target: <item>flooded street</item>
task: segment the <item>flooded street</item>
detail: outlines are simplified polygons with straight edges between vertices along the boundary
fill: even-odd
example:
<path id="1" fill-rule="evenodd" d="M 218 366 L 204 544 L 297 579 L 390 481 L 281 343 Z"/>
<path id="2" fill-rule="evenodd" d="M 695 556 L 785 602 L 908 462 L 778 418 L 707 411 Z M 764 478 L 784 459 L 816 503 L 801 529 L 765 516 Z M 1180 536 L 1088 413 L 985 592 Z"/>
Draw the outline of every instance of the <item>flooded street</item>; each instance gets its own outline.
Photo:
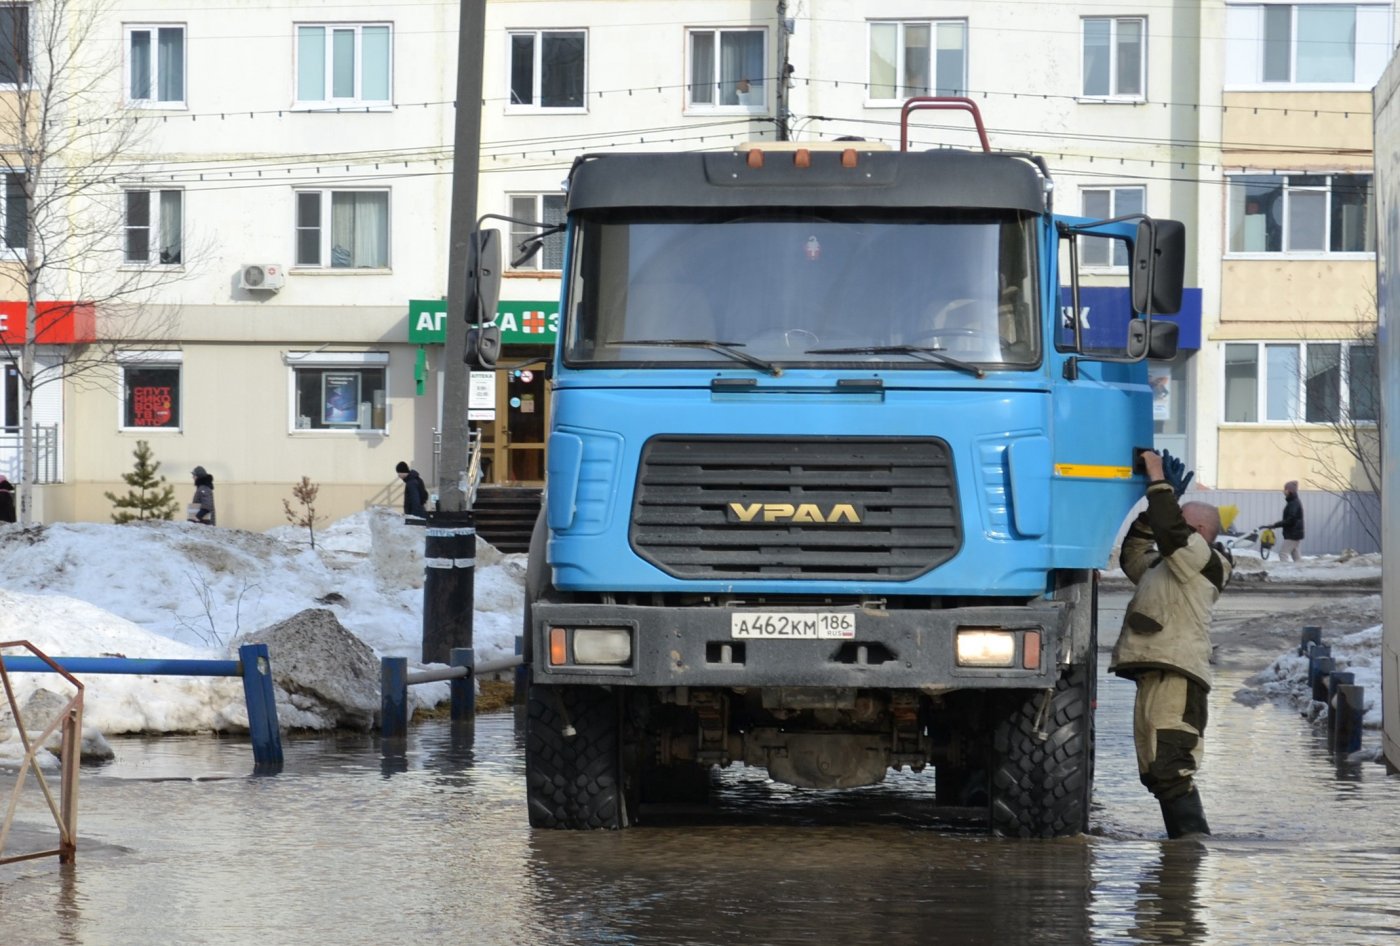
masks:
<path id="1" fill-rule="evenodd" d="M 1247 676 L 1297 639 L 1292 629 L 1279 643 L 1231 647 L 1230 625 L 1281 607 L 1260 594 L 1222 600 L 1219 661 L 1201 789 L 1215 836 L 1204 844 L 1164 841 L 1158 806 L 1136 780 L 1130 729 L 1132 684 L 1106 675 L 1100 679 L 1096 789 L 1091 836 L 1056 842 L 995 841 L 934 811 L 932 775 L 893 777 L 879 788 L 843 793 L 800 791 L 769 783 L 760 770 L 736 768 L 720 772 L 715 806 L 648 827 L 612 833 L 533 832 L 526 826 L 521 739 L 511 714 L 482 716 L 470 741 L 438 721 L 414 726 L 404 759 L 383 760 L 376 737 L 347 735 L 287 741 L 284 773 L 254 778 L 247 742 L 199 737 L 113 740 L 117 761 L 82 771 L 78 863 L 61 869 L 54 858 L 0 867 L 0 941 L 4 946 L 323 943 L 620 944 L 982 944 L 1165 943 L 1390 944 L 1400 932 L 1400 783 L 1375 762 L 1337 763 L 1296 711 L 1276 705 L 1245 706 L 1231 698 Z M 8 844 L 10 853 L 53 842 L 42 812 L 28 803 Z M 1126 594 L 1105 594 L 1102 637 L 1111 644 Z M 13 773 L 0 773 L 0 791 L 9 789 Z"/>

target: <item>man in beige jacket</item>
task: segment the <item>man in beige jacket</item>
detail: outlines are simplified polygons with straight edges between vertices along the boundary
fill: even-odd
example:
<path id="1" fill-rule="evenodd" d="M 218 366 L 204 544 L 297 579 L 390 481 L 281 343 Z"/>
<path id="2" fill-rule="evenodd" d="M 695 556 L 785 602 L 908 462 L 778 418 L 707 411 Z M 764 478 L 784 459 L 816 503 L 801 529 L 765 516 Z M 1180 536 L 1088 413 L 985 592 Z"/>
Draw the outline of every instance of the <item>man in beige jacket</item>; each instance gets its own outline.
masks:
<path id="1" fill-rule="evenodd" d="M 1232 571 L 1232 558 L 1216 541 L 1221 528 L 1218 509 L 1200 501 L 1178 505 L 1176 490 L 1164 473 L 1162 456 L 1149 450 L 1141 455 L 1149 479 L 1146 510 L 1135 520 L 1123 541 L 1120 565 L 1136 586 L 1110 663 L 1110 671 L 1135 681 L 1137 690 L 1134 718 L 1134 734 L 1141 780 L 1159 801 L 1169 838 L 1210 833 L 1194 778 L 1201 761 L 1207 717 L 1207 695 L 1212 683 L 1209 630 L 1212 610 Z"/>

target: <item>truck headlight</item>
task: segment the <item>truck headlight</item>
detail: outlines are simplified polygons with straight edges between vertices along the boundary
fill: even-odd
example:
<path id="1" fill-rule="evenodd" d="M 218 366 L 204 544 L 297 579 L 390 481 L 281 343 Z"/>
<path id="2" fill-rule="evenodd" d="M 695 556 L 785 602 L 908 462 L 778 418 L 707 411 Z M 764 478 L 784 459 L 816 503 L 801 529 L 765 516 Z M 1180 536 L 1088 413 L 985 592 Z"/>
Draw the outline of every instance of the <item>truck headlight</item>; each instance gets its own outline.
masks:
<path id="1" fill-rule="evenodd" d="M 975 630 L 958 630 L 956 637 L 956 661 L 958 666 L 983 667 L 1012 667 L 1015 660 L 1015 633 L 1010 631 L 979 629 Z"/>
<path id="2" fill-rule="evenodd" d="M 626 628 L 578 628 L 573 631 L 573 657 L 576 664 L 624 665 L 630 662 L 632 648 L 630 631 Z"/>

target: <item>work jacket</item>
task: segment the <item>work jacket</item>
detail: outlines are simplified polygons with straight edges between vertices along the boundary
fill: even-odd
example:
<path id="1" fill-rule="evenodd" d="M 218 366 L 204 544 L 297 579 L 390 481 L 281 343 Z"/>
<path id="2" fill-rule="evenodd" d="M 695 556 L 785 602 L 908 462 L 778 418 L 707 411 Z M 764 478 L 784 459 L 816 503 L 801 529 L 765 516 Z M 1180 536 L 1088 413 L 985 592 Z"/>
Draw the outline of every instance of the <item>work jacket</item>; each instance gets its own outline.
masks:
<path id="1" fill-rule="evenodd" d="M 1161 480 L 1148 486 L 1148 508 L 1134 522 L 1123 541 L 1119 564 L 1137 587 L 1125 614 L 1123 626 L 1111 658 L 1110 671 L 1127 678 L 1148 670 L 1169 670 L 1181 673 L 1209 689 L 1212 682 L 1209 630 L 1212 610 L 1232 571 L 1232 560 L 1222 546 L 1212 546 L 1184 520 L 1171 485 Z"/>

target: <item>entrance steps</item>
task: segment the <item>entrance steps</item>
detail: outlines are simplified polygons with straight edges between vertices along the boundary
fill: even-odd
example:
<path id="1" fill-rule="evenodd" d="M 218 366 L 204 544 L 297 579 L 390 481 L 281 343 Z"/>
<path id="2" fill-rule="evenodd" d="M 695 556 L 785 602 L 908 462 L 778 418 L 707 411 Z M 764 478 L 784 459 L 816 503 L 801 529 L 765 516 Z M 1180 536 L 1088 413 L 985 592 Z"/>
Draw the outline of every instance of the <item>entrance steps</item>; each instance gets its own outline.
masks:
<path id="1" fill-rule="evenodd" d="M 473 508 L 476 533 L 501 552 L 512 553 L 528 551 L 532 531 L 541 506 L 543 490 L 537 487 L 489 486 L 479 486 Z"/>

